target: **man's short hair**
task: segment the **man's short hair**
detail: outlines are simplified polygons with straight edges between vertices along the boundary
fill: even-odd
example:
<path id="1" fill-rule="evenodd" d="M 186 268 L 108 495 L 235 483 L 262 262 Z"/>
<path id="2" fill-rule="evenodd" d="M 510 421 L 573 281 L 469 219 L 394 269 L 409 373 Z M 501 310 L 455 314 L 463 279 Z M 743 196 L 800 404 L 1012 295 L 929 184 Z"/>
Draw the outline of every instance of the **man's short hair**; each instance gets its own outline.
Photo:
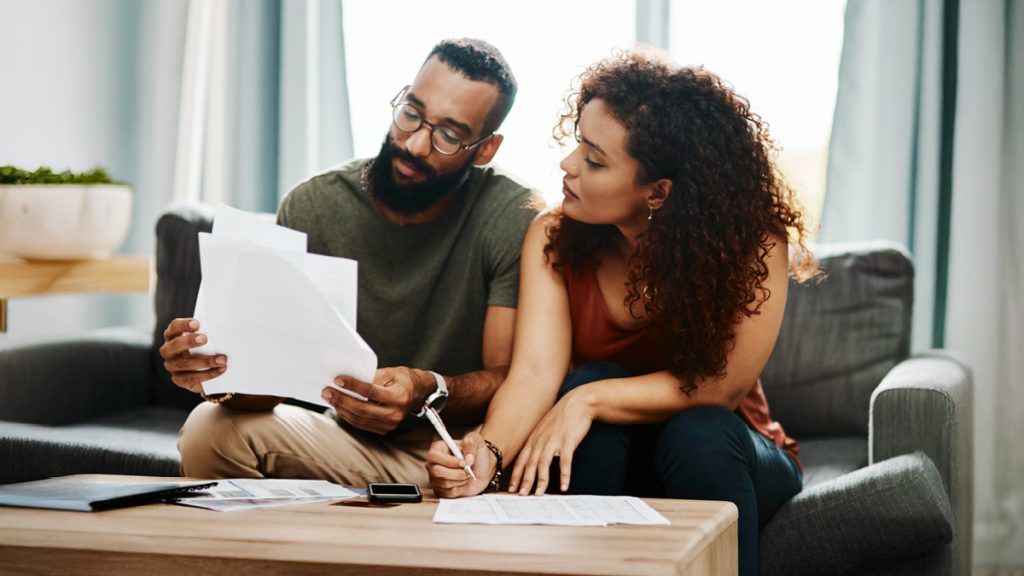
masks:
<path id="1" fill-rule="evenodd" d="M 509 65 L 499 50 L 488 42 L 472 38 L 445 39 L 434 46 L 426 60 L 436 55 L 443 62 L 470 80 L 487 82 L 496 86 L 499 92 L 499 98 L 487 118 L 483 134 L 493 132 L 499 128 L 513 105 L 516 96 L 518 85 Z"/>

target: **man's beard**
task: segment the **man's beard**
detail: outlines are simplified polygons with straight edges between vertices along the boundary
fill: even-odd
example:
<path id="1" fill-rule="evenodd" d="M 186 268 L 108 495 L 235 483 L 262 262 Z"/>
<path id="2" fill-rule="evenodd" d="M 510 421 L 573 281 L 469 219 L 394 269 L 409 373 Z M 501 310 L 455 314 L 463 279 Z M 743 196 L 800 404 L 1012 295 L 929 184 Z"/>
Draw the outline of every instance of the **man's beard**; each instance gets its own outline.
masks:
<path id="1" fill-rule="evenodd" d="M 438 175 L 436 171 L 424 161 L 395 146 L 389 134 L 385 139 L 377 156 L 372 162 L 368 171 L 368 186 L 370 195 L 388 209 L 394 212 L 407 215 L 419 213 L 433 205 L 446 195 L 462 185 L 470 171 L 475 154 L 470 156 L 462 166 L 450 173 Z M 392 169 L 393 158 L 399 159 L 427 176 L 423 182 L 407 185 L 400 185 L 395 181 Z"/>

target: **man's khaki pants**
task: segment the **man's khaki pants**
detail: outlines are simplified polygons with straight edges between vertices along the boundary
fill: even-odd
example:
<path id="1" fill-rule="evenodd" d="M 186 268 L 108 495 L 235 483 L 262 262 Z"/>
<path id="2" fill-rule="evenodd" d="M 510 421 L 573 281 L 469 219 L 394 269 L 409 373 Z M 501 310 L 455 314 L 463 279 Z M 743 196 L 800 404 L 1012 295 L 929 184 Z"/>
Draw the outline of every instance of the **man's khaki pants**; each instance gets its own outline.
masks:
<path id="1" fill-rule="evenodd" d="M 193 410 L 179 433 L 179 445 L 183 475 L 198 478 L 255 478 L 264 477 L 322 479 L 349 486 L 365 486 L 371 482 L 409 482 L 424 486 L 429 484 L 424 461 L 434 434 L 431 428 L 420 427 L 405 433 L 384 436 L 340 426 L 332 417 L 295 406 L 279 405 L 271 411 L 255 412 L 240 411 L 210 403 L 202 403 Z"/>

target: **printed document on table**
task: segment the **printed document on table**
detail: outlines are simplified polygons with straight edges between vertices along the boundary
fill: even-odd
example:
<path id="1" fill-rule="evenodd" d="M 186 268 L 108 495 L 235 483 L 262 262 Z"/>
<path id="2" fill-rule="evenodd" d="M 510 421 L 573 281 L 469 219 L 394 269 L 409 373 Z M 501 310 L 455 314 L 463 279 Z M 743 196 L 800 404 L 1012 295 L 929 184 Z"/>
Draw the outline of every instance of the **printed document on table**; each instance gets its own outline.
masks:
<path id="1" fill-rule="evenodd" d="M 669 521 L 639 498 L 624 496 L 572 496 L 560 495 L 526 496 L 492 494 L 460 499 L 441 499 L 433 519 L 434 523 L 511 525 L 518 524 L 567 525 L 578 526 L 603 526 L 611 524 L 669 525 Z"/>
<path id="2" fill-rule="evenodd" d="M 321 480 L 253 479 L 231 479 L 219 481 L 217 486 L 189 496 L 174 499 L 174 503 L 218 511 L 229 511 L 255 509 L 292 504 L 350 499 L 360 496 L 359 492 Z"/>
<path id="3" fill-rule="evenodd" d="M 325 406 L 321 396 L 322 388 L 333 385 L 334 376 L 345 375 L 372 382 L 377 363 L 376 355 L 355 330 L 357 282 L 356 261 L 305 253 L 305 235 L 264 221 L 246 213 L 223 206 L 218 208 L 213 234 L 199 234 L 202 280 L 195 314 L 210 342 L 196 351 L 205 354 L 222 353 L 228 356 L 227 372 L 202 384 L 206 394 L 233 392 L 290 397 Z M 216 222 L 227 222 L 222 229 Z"/>

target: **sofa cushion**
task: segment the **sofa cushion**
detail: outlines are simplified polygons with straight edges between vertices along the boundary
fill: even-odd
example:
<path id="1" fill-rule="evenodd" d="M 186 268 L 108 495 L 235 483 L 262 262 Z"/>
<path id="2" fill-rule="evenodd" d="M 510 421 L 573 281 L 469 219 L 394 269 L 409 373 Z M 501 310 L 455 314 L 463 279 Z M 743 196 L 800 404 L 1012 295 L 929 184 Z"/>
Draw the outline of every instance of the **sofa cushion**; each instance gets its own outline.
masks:
<path id="1" fill-rule="evenodd" d="M 892 458 L 805 490 L 782 507 L 762 530 L 760 538 L 761 568 L 764 575 L 828 574 L 832 576 L 870 572 L 874 567 L 926 556 L 947 545 L 952 539 L 952 511 L 938 471 L 928 457 L 917 452 Z"/>
<path id="2" fill-rule="evenodd" d="M 5 342 L 0 337 L 0 420 L 43 425 L 59 425 L 82 421 L 144 406 L 147 402 L 145 383 L 150 380 L 150 338 L 146 327 L 116 327 L 99 329 L 72 336 L 46 336 L 27 341 Z"/>
<path id="3" fill-rule="evenodd" d="M 802 441 L 800 445 L 800 459 L 803 466 L 804 476 L 803 484 L 805 489 L 827 482 L 868 465 L 868 443 L 863 437 L 837 437 L 835 438 L 819 438 Z"/>
<path id="4" fill-rule="evenodd" d="M 188 317 L 193 314 L 198 293 L 201 276 L 198 254 L 198 232 L 209 232 L 212 228 L 213 214 L 211 209 L 204 205 L 191 204 L 187 205 L 173 205 L 166 208 L 158 219 L 156 227 L 156 272 L 155 309 L 156 321 L 153 334 L 153 346 L 151 361 L 155 376 L 150 392 L 150 402 L 155 405 L 187 410 L 193 408 L 201 400 L 198 396 L 174 385 L 169 374 L 164 368 L 158 349 L 164 342 L 163 332 L 172 320 L 179 317 Z"/>
<path id="5" fill-rule="evenodd" d="M 64 426 L 48 426 L 0 421 L 0 483 L 20 482 L 74 473 L 107 473 L 170 476 L 179 476 L 180 464 L 177 448 L 178 431 L 187 417 L 187 412 L 171 409 L 145 408 L 105 418 Z"/>
<path id="6" fill-rule="evenodd" d="M 786 311 L 777 344 L 762 376 L 763 386 L 774 418 L 781 422 L 788 434 L 800 440 L 816 436 L 867 435 L 870 395 L 889 370 L 909 355 L 913 296 L 913 267 L 907 253 L 896 243 L 872 242 L 844 245 L 821 245 L 814 249 L 827 276 L 820 282 L 814 281 L 801 285 L 791 282 Z"/>

